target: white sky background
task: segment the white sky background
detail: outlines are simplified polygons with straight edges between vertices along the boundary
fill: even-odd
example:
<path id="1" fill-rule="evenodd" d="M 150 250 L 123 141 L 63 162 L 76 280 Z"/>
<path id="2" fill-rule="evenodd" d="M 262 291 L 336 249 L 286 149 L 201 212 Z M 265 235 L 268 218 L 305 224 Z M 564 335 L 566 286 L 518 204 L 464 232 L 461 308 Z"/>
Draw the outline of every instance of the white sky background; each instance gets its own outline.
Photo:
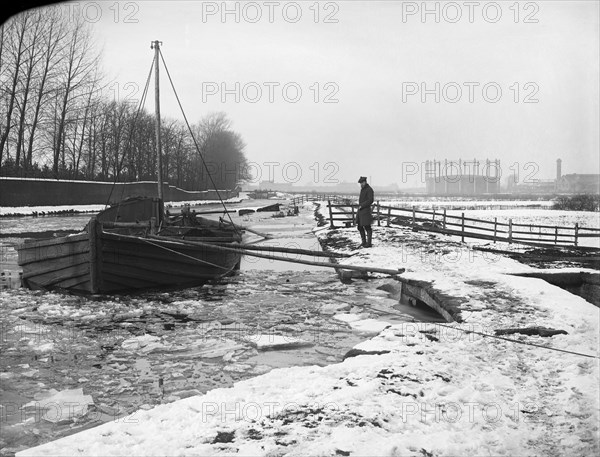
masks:
<path id="1" fill-rule="evenodd" d="M 501 159 L 503 177 L 517 166 L 521 177 L 554 179 L 556 158 L 563 159 L 563 173 L 599 173 L 599 5 L 598 1 L 475 2 L 471 23 L 469 2 L 427 2 L 427 9 L 440 8 L 439 24 L 432 13 L 422 18 L 422 2 L 376 1 L 297 2 L 303 17 L 293 23 L 298 8 L 288 2 L 244 2 L 154 1 L 118 2 L 111 0 L 73 4 L 88 15 L 103 56 L 104 72 L 115 81 L 120 97 L 139 98 L 153 57 L 150 41 L 157 39 L 163 42 L 162 51 L 189 120 L 195 122 L 211 111 L 225 111 L 247 144 L 246 156 L 261 167 L 262 178 L 284 182 L 283 167 L 288 161 L 298 163 L 303 176 L 296 178 L 297 166 L 287 167 L 289 181 L 325 183 L 327 177 L 354 183 L 360 175 L 367 175 L 376 186 L 397 183 L 401 186 L 423 186 L 421 176 L 403 176 L 402 169 L 429 159 Z M 163 69 L 161 81 L 161 109 L 163 116 L 182 120 Z M 405 82 L 434 88 L 440 82 L 439 104 L 432 93 L 422 102 L 420 93 L 409 95 Z M 298 103 L 286 101 L 281 87 L 290 82 L 303 89 Z M 481 87 L 490 82 L 503 90 L 496 104 L 488 100 L 497 96 L 492 86 L 485 99 Z M 239 103 L 231 92 L 222 103 L 221 83 L 235 92 L 235 82 L 240 83 Z M 255 83 L 264 89 L 256 104 L 250 102 L 257 94 L 247 83 Z M 273 90 L 274 103 L 270 103 L 267 83 L 280 83 Z M 455 104 L 456 91 L 446 83 L 462 86 L 462 96 Z M 221 15 L 225 5 L 230 10 L 239 9 L 239 23 L 234 14 Z M 220 92 L 212 95 L 202 91 L 213 82 Z M 478 83 L 470 104 L 468 83 Z M 152 112 L 155 102 L 150 94 L 146 106 Z M 328 93 L 337 103 L 323 102 Z M 463 16 L 452 24 L 458 8 Z M 252 23 L 259 8 L 263 17 Z M 538 103 L 523 103 L 527 95 Z M 265 162 L 277 162 L 282 165 L 271 168 Z M 316 82 L 319 88 L 318 101 L 313 89 Z M 290 85 L 288 98 L 297 95 Z M 503 17 L 492 23 L 499 10 Z M 413 8 L 418 12 L 403 18 Z M 519 87 L 518 104 L 513 100 Z M 315 23 L 315 9 L 321 14 Z"/>

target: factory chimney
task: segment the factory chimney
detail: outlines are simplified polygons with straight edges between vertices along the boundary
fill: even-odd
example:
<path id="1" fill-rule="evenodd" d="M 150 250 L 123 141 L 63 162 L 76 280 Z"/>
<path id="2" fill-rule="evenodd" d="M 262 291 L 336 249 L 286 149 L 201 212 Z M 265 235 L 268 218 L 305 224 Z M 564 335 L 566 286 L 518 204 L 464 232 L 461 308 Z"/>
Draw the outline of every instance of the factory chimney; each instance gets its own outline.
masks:
<path id="1" fill-rule="evenodd" d="M 561 178 L 562 176 L 561 163 L 562 165 L 562 160 L 560 158 L 558 159 L 557 160 L 556 175 L 556 179 L 557 183 Z"/>

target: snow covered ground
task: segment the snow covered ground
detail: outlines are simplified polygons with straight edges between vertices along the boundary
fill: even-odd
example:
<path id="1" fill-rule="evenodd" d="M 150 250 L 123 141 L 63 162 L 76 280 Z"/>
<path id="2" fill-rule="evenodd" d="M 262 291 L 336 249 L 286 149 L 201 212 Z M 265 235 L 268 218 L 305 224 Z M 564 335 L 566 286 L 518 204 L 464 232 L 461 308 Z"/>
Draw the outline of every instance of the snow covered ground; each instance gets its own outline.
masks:
<path id="1" fill-rule="evenodd" d="M 543 199 L 539 200 L 496 200 L 488 199 L 482 200 L 462 198 L 454 198 L 432 197 L 428 199 L 389 199 L 385 201 L 385 204 L 402 207 L 414 207 L 430 209 L 435 208 L 453 208 L 457 207 L 466 209 L 481 208 L 489 209 L 508 208 L 551 208 L 554 203 L 552 200 Z M 380 200 L 380 204 L 384 204 L 384 200 Z"/>
<path id="2" fill-rule="evenodd" d="M 58 214 L 67 212 L 78 213 L 94 213 L 104 210 L 107 206 L 103 204 L 90 204 L 92 205 L 36 206 L 8 207 L 0 207 L 0 216 L 6 217 L 11 216 L 26 216 L 36 214 Z M 165 207 L 180 207 L 188 204 L 194 206 L 220 203 L 219 201 L 211 200 L 198 200 L 194 201 L 165 202 Z M 245 194 L 236 197 L 224 200 L 224 203 L 238 203 L 248 198 Z"/>
<path id="3" fill-rule="evenodd" d="M 343 263 L 405 269 L 402 280 L 418 282 L 444 304 L 453 306 L 456 322 L 431 324 L 406 323 L 391 325 L 363 321 L 364 329 L 378 333 L 355 346 L 355 356 L 325 367 L 309 366 L 277 369 L 227 388 L 221 388 L 133 414 L 38 447 L 19 452 L 17 456 L 68 455 L 342 455 L 445 456 L 520 455 L 597 455 L 599 451 L 599 309 L 582 298 L 539 279 L 512 275 L 535 269 L 499 255 L 474 251 L 454 238 L 397 227 L 374 227 L 374 248 L 358 250 L 359 238 L 356 228 L 314 231 L 329 250 L 356 253 Z M 562 332 L 549 337 L 526 335 L 517 331 L 535 326 Z M 361 316 L 338 315 L 338 319 L 360 327 Z M 486 336 L 505 329 L 517 329 L 502 339 Z"/>
<path id="4" fill-rule="evenodd" d="M 465 217 L 487 221 L 508 224 L 510 219 L 515 224 L 524 225 L 514 230 L 529 231 L 528 237 L 533 238 L 538 234 L 538 228 L 532 226 L 548 226 L 542 230 L 546 240 L 554 234 L 552 227 L 568 227 L 568 230 L 560 230 L 560 233 L 573 235 L 576 223 L 581 228 L 600 228 L 600 212 L 556 210 L 551 209 L 553 201 L 503 201 L 485 200 L 477 201 L 473 200 L 457 201 L 452 200 L 444 201 L 385 201 L 381 200 L 379 204 L 405 208 L 416 207 L 427 210 L 448 208 L 445 214 L 459 217 L 464 213 Z M 600 247 L 600 237 L 590 237 L 580 236 L 577 244 L 581 246 Z M 480 224 L 469 221 L 467 225 L 474 226 L 480 225 L 489 230 L 481 232 L 489 235 L 491 226 L 487 224 Z M 579 230 L 580 235 L 590 233 L 584 229 Z M 572 240 L 572 238 L 559 237 L 561 241 Z M 441 212 L 436 220 L 440 221 L 442 217 Z M 506 231 L 506 226 L 499 229 Z"/>

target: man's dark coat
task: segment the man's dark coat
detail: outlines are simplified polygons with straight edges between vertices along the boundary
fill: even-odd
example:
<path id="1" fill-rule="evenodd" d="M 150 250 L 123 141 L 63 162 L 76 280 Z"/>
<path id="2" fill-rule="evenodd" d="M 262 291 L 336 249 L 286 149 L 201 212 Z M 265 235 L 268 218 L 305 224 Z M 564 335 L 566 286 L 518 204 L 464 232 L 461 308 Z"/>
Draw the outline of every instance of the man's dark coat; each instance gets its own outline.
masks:
<path id="1" fill-rule="evenodd" d="M 357 214 L 357 226 L 364 226 L 371 225 L 373 220 L 371 212 L 371 206 L 374 201 L 374 193 L 372 188 L 367 184 L 361 188 L 359 199 L 359 208 Z"/>

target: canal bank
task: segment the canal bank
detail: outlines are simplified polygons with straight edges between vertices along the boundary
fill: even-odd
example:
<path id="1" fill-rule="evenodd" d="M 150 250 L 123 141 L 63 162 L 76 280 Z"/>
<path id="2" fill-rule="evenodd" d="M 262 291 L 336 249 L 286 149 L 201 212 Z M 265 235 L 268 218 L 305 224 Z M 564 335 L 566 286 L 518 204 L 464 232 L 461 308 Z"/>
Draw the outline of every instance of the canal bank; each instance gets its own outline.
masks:
<path id="1" fill-rule="evenodd" d="M 147 410 L 18 454 L 23 455 L 132 455 L 213 455 L 237 453 L 241 455 L 306 454 L 333 455 L 595 455 L 598 451 L 598 310 L 592 304 L 541 279 L 511 274 L 533 270 L 509 258 L 479 255 L 446 237 L 416 233 L 402 228 L 375 228 L 374 248 L 361 251 L 344 262 L 406 268 L 403 278 L 427 282 L 431 291 L 457 299 L 457 319 L 450 323 L 393 323 L 376 330 L 376 335 L 354 345 L 355 355 L 335 364 L 280 368 L 236 383 L 232 387 L 216 389 Z M 355 229 L 319 230 L 317 236 L 332 249 L 353 252 L 359 236 Z M 549 336 L 517 331 L 502 339 L 493 337 L 498 331 L 535 327 L 562 331 Z M 349 324 L 358 322 L 356 310 L 338 310 L 330 303 L 336 316 Z M 384 279 L 372 274 L 367 285 Z"/>
<path id="2" fill-rule="evenodd" d="M 341 362 L 352 347 L 377 333 L 387 325 L 418 320 L 431 321 L 440 318 L 428 310 L 400 304 L 383 286 L 384 281 L 341 283 L 332 268 L 315 267 L 246 257 L 238 274 L 199 288 L 121 296 L 89 298 L 12 289 L 0 293 L 2 366 L 0 395 L 2 434 L 1 455 L 9 455 L 100 424 L 124 420 L 127 415 L 220 388 L 231 387 L 236 383 L 276 369 L 297 366 L 324 366 Z M 300 209 L 299 215 L 282 217 L 277 213 L 256 212 L 243 216 L 233 216 L 234 222 L 273 234 L 267 241 L 251 234 L 249 241 L 273 246 L 318 249 L 319 244 L 313 233 L 315 215 L 310 207 Z M 87 217 L 77 216 L 30 218 L 34 226 L 21 217 L 7 239 L 9 248 L 19 241 L 20 227 L 28 233 L 34 231 L 73 230 L 86 224 Z M 263 202 L 248 201 L 237 205 L 246 209 L 263 206 Z M 7 249 L 6 258 L 16 264 L 16 257 Z"/>

